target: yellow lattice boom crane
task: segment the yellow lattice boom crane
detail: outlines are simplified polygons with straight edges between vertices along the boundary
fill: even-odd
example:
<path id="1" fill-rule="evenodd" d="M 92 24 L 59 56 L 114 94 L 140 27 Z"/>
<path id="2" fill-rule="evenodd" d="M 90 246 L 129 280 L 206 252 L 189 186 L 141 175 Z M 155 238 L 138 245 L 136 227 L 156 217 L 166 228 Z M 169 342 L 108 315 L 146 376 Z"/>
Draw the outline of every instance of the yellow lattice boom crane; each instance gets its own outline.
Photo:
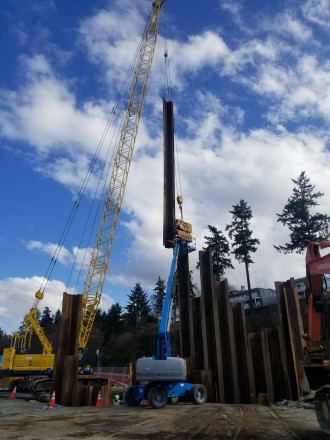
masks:
<path id="1" fill-rule="evenodd" d="M 108 269 L 125 190 L 137 133 L 152 62 L 157 38 L 157 32 L 161 6 L 165 0 L 155 0 L 153 4 L 153 9 L 143 35 L 142 42 L 133 80 L 115 159 L 108 189 L 106 195 L 103 211 L 100 221 L 86 279 L 84 284 L 82 317 L 80 329 L 79 348 L 85 348 L 91 331 L 97 310 L 99 306 L 105 279 Z"/>
<path id="2" fill-rule="evenodd" d="M 82 309 L 79 340 L 79 348 L 85 350 L 100 302 L 105 280 L 109 267 L 111 254 L 118 225 L 119 218 L 134 148 L 152 62 L 156 45 L 159 19 L 162 6 L 165 0 L 155 0 L 152 5 L 152 9 L 142 37 L 129 95 L 109 183 L 107 190 L 102 214 L 100 219 L 92 254 L 84 285 L 82 303 Z M 39 363 L 42 370 L 53 368 L 54 362 L 54 356 L 51 345 L 37 319 L 37 304 L 42 298 L 43 292 L 37 291 L 34 305 L 24 319 L 23 331 L 13 334 L 10 348 L 4 350 L 2 364 L 0 371 L 0 388 L 1 386 L 1 377 L 17 375 L 23 372 L 29 374 L 36 371 L 37 362 L 39 371 Z M 22 351 L 29 350 L 33 330 L 37 335 L 43 347 L 43 354 L 34 355 L 20 354 L 16 353 L 15 346 L 19 346 Z"/>

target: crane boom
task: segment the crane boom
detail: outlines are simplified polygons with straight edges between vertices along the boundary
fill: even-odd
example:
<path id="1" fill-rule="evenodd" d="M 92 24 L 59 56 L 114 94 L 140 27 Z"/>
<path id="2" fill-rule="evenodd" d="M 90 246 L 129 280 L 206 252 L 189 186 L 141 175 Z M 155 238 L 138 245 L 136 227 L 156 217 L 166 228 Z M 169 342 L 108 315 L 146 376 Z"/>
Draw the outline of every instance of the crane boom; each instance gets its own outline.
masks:
<path id="1" fill-rule="evenodd" d="M 103 209 L 85 282 L 82 297 L 82 315 L 80 327 L 79 348 L 86 348 L 87 343 L 101 298 L 105 279 L 109 266 L 112 249 L 117 228 L 129 170 L 133 152 L 147 85 L 156 44 L 158 24 L 162 5 L 165 0 L 155 0 L 153 4 L 153 8 L 144 32 L 129 96 L 126 111 L 112 171 Z"/>

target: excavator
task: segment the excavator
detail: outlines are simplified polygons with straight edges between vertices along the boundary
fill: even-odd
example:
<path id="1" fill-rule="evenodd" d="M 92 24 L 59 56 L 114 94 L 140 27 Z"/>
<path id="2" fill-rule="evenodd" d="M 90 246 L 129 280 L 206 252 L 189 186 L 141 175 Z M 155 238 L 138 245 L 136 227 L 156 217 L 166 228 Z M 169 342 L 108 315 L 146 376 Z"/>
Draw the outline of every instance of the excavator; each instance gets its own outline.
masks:
<path id="1" fill-rule="evenodd" d="M 207 396 L 206 388 L 201 384 L 193 384 L 186 382 L 187 375 L 185 359 L 178 357 L 173 357 L 171 348 L 170 337 L 170 327 L 175 279 L 175 273 L 179 254 L 194 251 L 195 247 L 192 243 L 191 229 L 191 224 L 185 222 L 177 219 L 175 223 L 176 235 L 174 240 L 173 255 L 163 305 L 163 309 L 159 328 L 157 344 L 157 355 L 152 357 L 144 357 L 137 360 L 136 367 L 136 379 L 143 383 L 138 385 L 133 385 L 126 390 L 125 398 L 127 406 L 138 406 L 142 400 L 147 400 L 153 409 L 158 409 L 163 408 L 168 402 L 173 404 L 178 402 L 178 400 L 187 401 L 197 404 L 202 404 L 206 402 Z M 177 200 L 182 200 L 180 195 Z"/>
<path id="2" fill-rule="evenodd" d="M 312 369 L 316 367 L 319 376 L 325 384 L 315 392 L 314 399 L 315 412 L 320 426 L 323 431 L 330 435 L 330 361 L 325 358 L 326 349 L 321 344 L 322 317 L 324 318 L 326 330 L 329 331 L 330 303 L 330 296 L 326 292 L 326 285 L 325 274 L 330 274 L 330 253 L 321 257 L 320 249 L 330 248 L 330 241 L 326 240 L 321 241 L 313 241 L 308 244 L 305 258 L 306 266 L 306 283 L 307 327 L 307 332 L 303 337 L 305 341 L 304 354 L 305 361 Z"/>
<path id="3" fill-rule="evenodd" d="M 79 339 L 79 348 L 82 352 L 86 347 L 100 302 L 106 276 L 109 268 L 110 258 L 114 242 L 130 167 L 140 120 L 156 44 L 158 25 L 164 0 L 154 0 L 148 20 L 139 45 L 139 49 L 122 124 L 110 179 L 91 257 L 82 295 L 82 308 Z M 35 301 L 32 307 L 25 317 L 22 330 L 13 334 L 11 340 L 10 347 L 4 350 L 0 372 L 0 388 L 17 386 L 21 384 L 24 388 L 33 386 L 35 390 L 41 382 L 51 384 L 46 378 L 53 368 L 54 360 L 53 349 L 37 319 L 37 305 L 43 297 L 44 292 L 40 289 L 35 295 Z M 31 343 L 33 331 L 37 334 L 42 346 L 42 353 L 34 355 L 31 351 Z"/>

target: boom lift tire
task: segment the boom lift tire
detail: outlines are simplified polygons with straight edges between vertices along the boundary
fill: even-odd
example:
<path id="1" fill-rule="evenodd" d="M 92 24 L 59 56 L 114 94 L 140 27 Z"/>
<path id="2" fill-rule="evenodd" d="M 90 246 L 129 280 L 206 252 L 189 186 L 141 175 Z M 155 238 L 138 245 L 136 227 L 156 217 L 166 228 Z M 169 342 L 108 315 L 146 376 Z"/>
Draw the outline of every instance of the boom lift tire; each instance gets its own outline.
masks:
<path id="1" fill-rule="evenodd" d="M 151 406 L 155 409 L 160 409 L 164 407 L 167 403 L 168 398 L 166 390 L 160 385 L 158 385 L 151 388 L 148 394 L 148 400 Z"/>
<path id="2" fill-rule="evenodd" d="M 195 404 L 203 404 L 206 402 L 207 396 L 207 392 L 205 387 L 201 384 L 194 384 L 191 389 L 190 391 L 190 395 L 191 401 Z"/>
<path id="3" fill-rule="evenodd" d="M 326 385 L 315 392 L 314 403 L 316 416 L 319 424 L 322 431 L 329 435 L 330 433 L 330 385 Z"/>
<path id="4" fill-rule="evenodd" d="M 134 386 L 132 386 L 128 388 L 125 394 L 125 401 L 128 406 L 139 406 L 141 402 L 141 400 L 136 400 L 134 397 Z"/>

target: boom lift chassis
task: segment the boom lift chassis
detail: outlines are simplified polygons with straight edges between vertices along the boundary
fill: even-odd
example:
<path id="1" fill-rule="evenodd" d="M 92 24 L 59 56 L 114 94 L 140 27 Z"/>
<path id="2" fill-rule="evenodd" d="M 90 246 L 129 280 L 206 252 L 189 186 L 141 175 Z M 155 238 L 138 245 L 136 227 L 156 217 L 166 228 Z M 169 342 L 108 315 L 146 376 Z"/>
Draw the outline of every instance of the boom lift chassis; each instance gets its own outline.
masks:
<path id="1" fill-rule="evenodd" d="M 125 399 L 128 406 L 138 406 L 142 400 L 148 400 L 151 406 L 156 409 L 162 408 L 168 403 L 177 403 L 179 399 L 184 401 L 188 401 L 198 404 L 202 404 L 206 402 L 207 394 L 205 387 L 200 384 L 194 384 L 185 382 L 187 374 L 186 369 L 186 363 L 184 359 L 171 356 L 170 334 L 169 330 L 170 326 L 174 282 L 177 263 L 179 253 L 191 252 L 195 248 L 179 237 L 175 238 L 172 262 L 165 295 L 162 315 L 159 330 L 157 346 L 157 356 L 146 358 L 141 358 L 137 360 L 136 371 L 136 379 L 144 382 L 144 384 L 131 386 L 126 393 Z"/>

